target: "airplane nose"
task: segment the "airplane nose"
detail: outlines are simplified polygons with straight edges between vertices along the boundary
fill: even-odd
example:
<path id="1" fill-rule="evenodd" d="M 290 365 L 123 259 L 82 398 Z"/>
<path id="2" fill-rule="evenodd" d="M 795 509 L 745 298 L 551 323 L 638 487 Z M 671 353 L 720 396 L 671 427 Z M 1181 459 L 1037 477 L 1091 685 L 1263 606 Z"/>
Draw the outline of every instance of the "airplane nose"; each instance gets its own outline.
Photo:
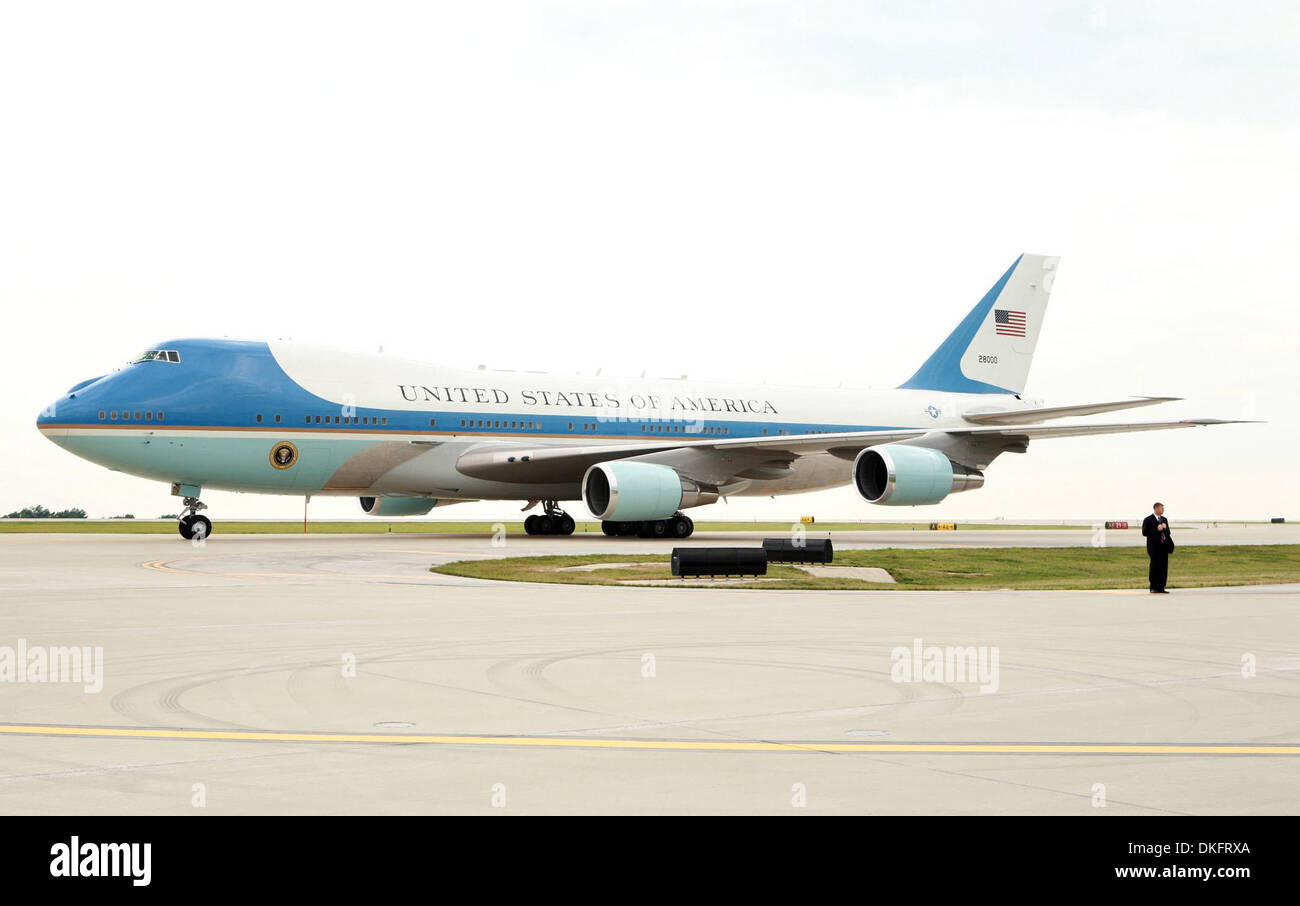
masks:
<path id="1" fill-rule="evenodd" d="M 41 410 L 37 417 L 36 424 L 41 433 L 52 441 L 61 445 L 67 433 L 67 429 L 61 425 L 59 417 L 59 400 Z"/>

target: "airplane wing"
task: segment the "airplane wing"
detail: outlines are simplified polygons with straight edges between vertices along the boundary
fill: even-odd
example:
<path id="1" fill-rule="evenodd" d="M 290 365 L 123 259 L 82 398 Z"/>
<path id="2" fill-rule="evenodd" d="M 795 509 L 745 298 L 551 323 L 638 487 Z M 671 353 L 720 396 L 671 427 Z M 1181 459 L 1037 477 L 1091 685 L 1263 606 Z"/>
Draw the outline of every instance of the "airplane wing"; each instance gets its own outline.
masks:
<path id="1" fill-rule="evenodd" d="M 977 424 L 997 425 L 1028 424 L 1065 417 L 1087 415 L 1152 405 L 1181 400 L 1174 397 L 1149 397 L 1143 396 L 1119 401 L 1052 407 L 1037 407 L 1010 411 L 989 409 L 985 410 L 976 409 L 963 412 L 962 416 L 966 421 Z"/>
<path id="2" fill-rule="evenodd" d="M 579 482 L 590 465 L 611 460 L 633 459 L 670 465 L 692 479 L 718 484 L 737 478 L 776 478 L 789 473 L 789 464 L 800 456 L 826 452 L 849 461 L 866 447 L 902 442 L 939 449 L 965 465 L 984 469 L 1000 452 L 1023 452 L 1030 440 L 1173 429 L 1246 422 L 1220 419 L 1186 419 L 1178 421 L 1018 426 L 986 426 L 945 430 L 891 429 L 874 431 L 695 440 L 684 439 L 646 443 L 609 443 L 574 446 L 568 445 L 486 444 L 473 447 L 458 458 L 456 467 L 466 475 L 484 479 L 526 483 Z"/>

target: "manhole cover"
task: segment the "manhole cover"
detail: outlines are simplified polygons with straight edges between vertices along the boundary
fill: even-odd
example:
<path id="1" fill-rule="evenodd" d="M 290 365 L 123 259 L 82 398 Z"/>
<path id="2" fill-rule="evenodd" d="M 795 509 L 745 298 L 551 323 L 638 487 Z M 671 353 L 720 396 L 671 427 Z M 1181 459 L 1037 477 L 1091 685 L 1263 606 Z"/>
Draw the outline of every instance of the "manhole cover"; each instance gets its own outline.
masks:
<path id="1" fill-rule="evenodd" d="M 404 721 L 382 721 L 374 724 L 375 728 L 391 729 L 409 728 L 415 726 L 414 722 Z"/>
<path id="2" fill-rule="evenodd" d="M 863 737 L 872 737 L 888 735 L 889 731 L 877 729 L 854 729 L 847 731 L 847 735 Z"/>

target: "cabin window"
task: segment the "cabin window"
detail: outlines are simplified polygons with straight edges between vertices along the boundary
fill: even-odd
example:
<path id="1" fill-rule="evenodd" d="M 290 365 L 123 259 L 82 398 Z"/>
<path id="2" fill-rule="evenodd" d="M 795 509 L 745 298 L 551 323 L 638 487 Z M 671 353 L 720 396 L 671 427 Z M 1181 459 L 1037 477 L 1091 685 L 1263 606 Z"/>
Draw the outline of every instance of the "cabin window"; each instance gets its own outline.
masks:
<path id="1" fill-rule="evenodd" d="M 115 410 L 110 412 L 110 420 L 117 420 L 118 416 L 118 412 Z"/>
<path id="2" fill-rule="evenodd" d="M 255 417 L 255 421 L 259 423 L 261 423 L 263 419 L 261 414 L 257 414 Z"/>
<path id="3" fill-rule="evenodd" d="M 381 424 L 384 426 L 388 425 L 388 421 L 387 417 L 381 417 Z"/>
<path id="4" fill-rule="evenodd" d="M 429 424 L 431 427 L 436 426 L 436 419 L 430 419 Z"/>
<path id="5" fill-rule="evenodd" d="M 98 418 L 103 421 L 106 417 L 106 413 L 103 409 L 98 412 Z"/>
<path id="6" fill-rule="evenodd" d="M 281 424 L 281 415 L 277 414 L 274 417 L 275 423 L 279 424 L 280 422 Z"/>

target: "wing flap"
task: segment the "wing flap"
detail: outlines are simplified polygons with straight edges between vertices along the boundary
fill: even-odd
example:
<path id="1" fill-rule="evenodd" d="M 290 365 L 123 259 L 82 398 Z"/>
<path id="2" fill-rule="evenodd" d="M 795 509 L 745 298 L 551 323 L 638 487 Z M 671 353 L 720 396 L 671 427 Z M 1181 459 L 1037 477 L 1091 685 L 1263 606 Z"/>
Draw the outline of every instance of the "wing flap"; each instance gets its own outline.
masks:
<path id="1" fill-rule="evenodd" d="M 971 410 L 963 413 L 962 417 L 970 423 L 983 425 L 1005 425 L 1028 424 L 1065 417 L 1088 415 L 1153 405 L 1180 400 L 1174 397 L 1138 397 L 1125 400 L 1064 406 L 1030 408 L 1018 410 Z"/>
<path id="2" fill-rule="evenodd" d="M 1155 422 L 1143 422 L 1108 424 L 1093 424 L 1013 427 L 1005 426 L 948 432 L 957 435 L 967 434 L 974 436 L 996 434 L 1011 437 L 1024 437 L 1030 439 L 1041 439 L 1135 432 L 1197 427 L 1212 425 L 1255 423 L 1247 420 L 1207 419 L 1186 419 L 1177 421 Z"/>

